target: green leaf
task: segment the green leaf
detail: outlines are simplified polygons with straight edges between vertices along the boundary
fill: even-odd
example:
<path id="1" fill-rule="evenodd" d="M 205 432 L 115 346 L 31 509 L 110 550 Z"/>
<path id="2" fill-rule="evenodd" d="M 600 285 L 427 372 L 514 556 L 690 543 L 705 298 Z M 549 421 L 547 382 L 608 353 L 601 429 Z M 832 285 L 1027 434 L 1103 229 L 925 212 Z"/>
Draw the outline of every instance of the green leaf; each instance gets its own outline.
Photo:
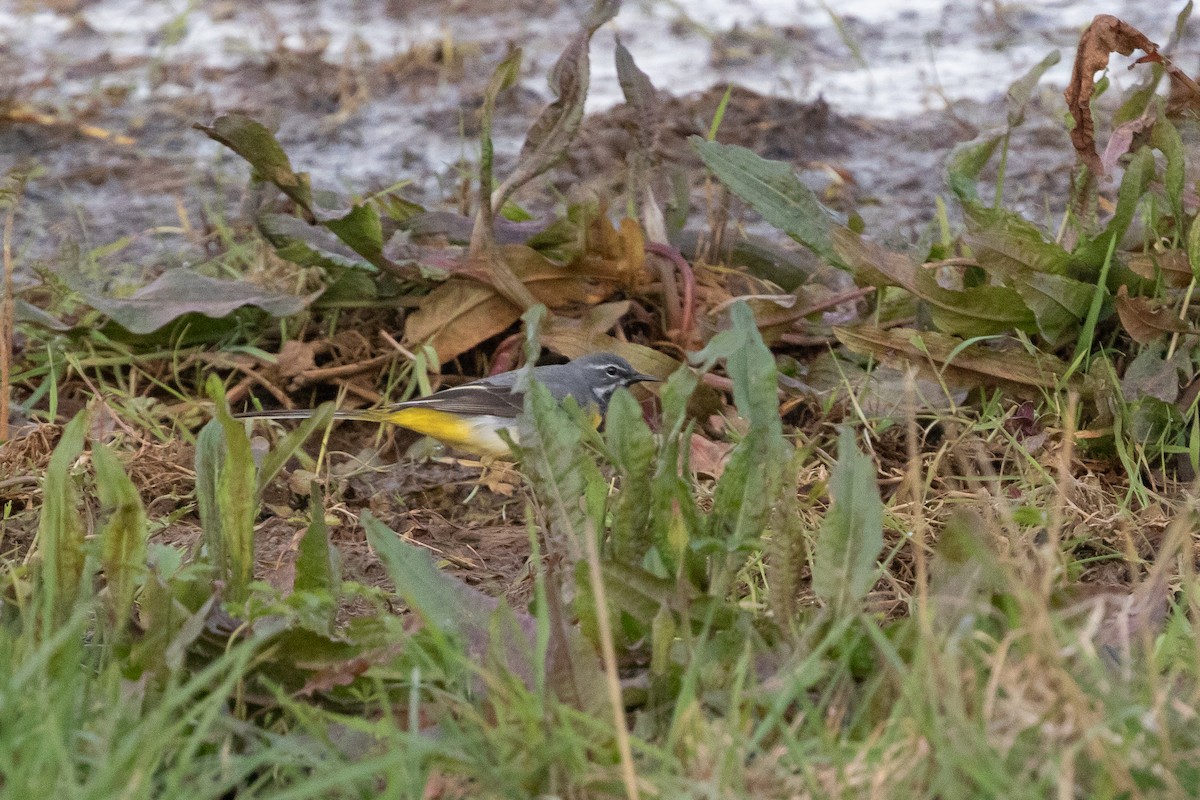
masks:
<path id="1" fill-rule="evenodd" d="M 1096 290 L 1095 282 L 1083 282 L 1067 275 L 1073 265 L 1072 256 L 1056 243 L 1045 241 L 1040 231 L 1023 219 L 1007 211 L 989 209 L 973 216 L 975 230 L 966 236 L 965 240 L 982 269 L 1015 290 L 1033 313 L 1040 333 L 1052 345 L 1059 345 L 1077 333 L 1080 322 L 1086 317 Z"/>
<path id="2" fill-rule="evenodd" d="M 1049 53 L 1037 64 L 1032 67 L 1020 78 L 1011 84 L 1006 91 L 1007 125 L 1009 130 L 1017 127 L 1024 121 L 1025 113 L 1035 88 L 1047 71 L 1062 59 L 1059 50 L 1054 50 Z"/>
<path id="3" fill-rule="evenodd" d="M 41 597 L 43 613 L 54 626 L 69 618 L 80 590 L 84 567 L 84 544 L 85 528 L 80 512 L 80 505 L 71 475 L 71 467 L 82 453 L 87 423 L 87 413 L 81 410 L 68 424 L 48 463 L 43 486 L 43 497 L 37 539 L 41 555 Z"/>
<path id="4" fill-rule="evenodd" d="M 308 225 L 287 223 L 287 215 L 268 214 L 259 220 L 260 228 L 282 257 L 302 265 L 336 266 L 360 268 L 366 266 L 355 257 L 348 258 L 325 235 L 326 229 L 374 268 L 386 268 L 392 265 L 383 253 L 383 234 L 378 209 L 365 203 L 349 206 L 332 192 L 314 192 L 307 174 L 294 172 L 286 154 L 272 133 L 256 120 L 241 114 L 219 116 L 211 126 L 194 125 L 211 138 L 227 146 L 252 165 L 256 178 L 273 184 L 299 205 Z"/>
<path id="5" fill-rule="evenodd" d="M 108 592 L 109 622 L 118 633 L 123 632 L 131 616 L 136 587 L 143 582 L 146 574 L 146 545 L 149 531 L 145 509 L 136 488 L 125 472 L 119 460 L 111 449 L 101 444 L 93 444 L 92 452 L 98 494 L 107 519 L 100 532 L 101 560 Z"/>
<path id="6" fill-rule="evenodd" d="M 883 547 L 882 528 L 883 506 L 879 495 L 874 462 L 858 449 L 853 431 L 844 426 L 839 437 L 838 460 L 833 469 L 830 480 L 831 507 L 822 523 L 815 547 L 813 570 L 813 591 L 839 616 L 856 613 L 858 605 L 876 582 L 877 559 Z"/>
<path id="7" fill-rule="evenodd" d="M 605 440 L 620 477 L 620 490 L 613 509 L 611 546 L 613 559 L 629 563 L 639 564 L 655 541 L 654 533 L 650 526 L 651 498 L 651 474 L 656 450 L 654 437 L 643 416 L 641 407 L 629 391 L 621 390 L 614 395 L 608 409 L 605 433 Z"/>
<path id="8" fill-rule="evenodd" d="M 1006 126 L 1004 130 L 987 132 L 970 141 L 955 145 L 947 161 L 947 184 L 968 213 L 981 206 L 977 185 L 980 173 L 993 156 L 998 146 L 1007 141 L 1012 131 L 1022 123 L 1034 89 L 1047 70 L 1060 61 L 1060 54 L 1056 49 L 1009 86 L 1006 92 Z"/>
<path id="9" fill-rule="evenodd" d="M 297 313 L 312 303 L 319 295 L 298 296 L 274 292 L 248 282 L 215 279 L 181 267 L 166 271 L 152 282 L 126 297 L 109 297 L 95 287 L 86 284 L 77 276 L 64 275 L 64 280 L 88 305 L 105 314 L 126 330 L 135 334 L 148 334 L 187 314 L 196 313 L 215 318 L 223 317 L 244 306 L 255 306 L 276 317 L 286 317 Z"/>
<path id="10" fill-rule="evenodd" d="M 336 593 L 341 579 L 337 567 L 337 552 L 330 543 L 324 516 L 325 514 L 319 488 L 315 482 L 311 485 L 310 498 L 310 520 L 309 525 L 299 544 L 294 587 L 297 592 L 326 592 L 332 595 Z"/>
<path id="11" fill-rule="evenodd" d="M 584 535 L 598 535 L 604 528 L 605 507 L 608 493 L 607 483 L 591 453 L 585 445 L 584 431 L 594 436 L 590 423 L 572 399 L 560 405 L 543 385 L 533 381 L 525 395 L 526 426 L 522 430 L 519 450 L 522 464 L 538 499 L 545 508 L 549 523 L 547 546 L 551 555 L 566 555 L 571 563 L 579 561 L 584 555 Z"/>
<path id="12" fill-rule="evenodd" d="M 739 412 L 750 424 L 746 434 L 734 448 L 715 490 L 707 535 L 732 549 L 759 539 L 766 526 L 771 510 L 778 501 L 784 469 L 791 457 L 791 448 L 784 439 L 778 401 L 778 376 L 773 354 L 766 346 L 755 324 L 753 313 L 744 301 L 738 301 L 731 309 L 732 328 L 718 333 L 696 357 L 708 369 L 717 358 L 724 358 L 727 372 L 733 381 L 735 404 Z"/>
<path id="13" fill-rule="evenodd" d="M 1187 256 L 1194 278 L 1200 279 L 1200 215 L 1194 217 L 1189 229 L 1186 247 Z"/>
<path id="14" fill-rule="evenodd" d="M 1131 224 L 1138 205 L 1145 194 L 1154 173 L 1154 157 L 1150 148 L 1144 146 L 1135 153 L 1126 167 L 1118 193 L 1117 205 L 1112 218 L 1098 236 L 1083 241 L 1073 252 L 1073 257 L 1098 269 L 1105 262 L 1112 243 L 1119 243 Z"/>
<path id="15" fill-rule="evenodd" d="M 834 233 L 834 245 L 859 281 L 879 285 L 898 285 L 928 303 L 935 325 L 943 331 L 959 335 L 976 336 L 1007 332 L 1015 329 L 1030 332 L 1036 330 L 1036 317 L 1015 289 L 1004 286 L 982 286 L 956 291 L 942 288 L 931 271 L 922 268 L 906 255 L 887 250 L 845 229 L 836 229 Z"/>
<path id="16" fill-rule="evenodd" d="M 1087 314 L 1097 287 L 1064 276 L 1033 272 L 1014 280 L 1015 289 L 1035 316 L 1039 331 L 1044 339 L 1052 346 L 1062 345 L 1076 336 L 1081 322 Z"/>
<path id="17" fill-rule="evenodd" d="M 292 215 L 267 213 L 259 215 L 256 221 L 260 232 L 274 248 L 281 258 L 302 266 L 315 266 L 334 271 L 341 270 L 357 270 L 376 271 L 376 267 L 344 243 L 328 229 L 320 225 L 312 225 Z"/>
<path id="18" fill-rule="evenodd" d="M 761 214 L 766 221 L 810 249 L 824 260 L 837 267 L 844 268 L 842 260 L 832 246 L 829 232 L 833 223 L 831 214 L 817 199 L 813 192 L 798 179 L 789 163 L 765 160 L 744 147 L 722 144 L 694 135 L 688 138 L 705 164 L 723 184 Z"/>
<path id="19" fill-rule="evenodd" d="M 213 564 L 224 563 L 224 539 L 220 535 L 219 501 L 217 491 L 224 454 L 222 428 L 215 419 L 205 425 L 197 435 L 195 459 L 197 512 L 206 544 L 208 563 Z"/>
<path id="20" fill-rule="evenodd" d="M 313 210 L 313 196 L 308 173 L 295 173 L 285 152 L 269 129 L 254 119 L 241 114 L 220 115 L 209 127 L 198 123 L 193 126 L 211 138 L 229 148 L 251 164 L 258 178 L 274 184 L 311 215 Z"/>
<path id="21" fill-rule="evenodd" d="M 638 566 L 605 560 L 602 564 L 605 591 L 610 605 L 631 617 L 643 626 L 649 627 L 661 609 L 665 608 L 686 618 L 689 626 L 698 629 L 704 625 L 709 614 L 713 615 L 713 628 L 727 627 L 736 615 L 735 607 L 701 594 L 693 586 L 682 584 L 674 579 L 660 577 Z"/>
<path id="22" fill-rule="evenodd" d="M 1178 130 L 1167 116 L 1161 102 L 1157 110 L 1157 116 L 1151 134 L 1151 144 L 1165 155 L 1166 166 L 1163 178 L 1167 197 L 1177 221 L 1183 220 L 1183 195 L 1186 159 L 1183 142 Z"/>
<path id="23" fill-rule="evenodd" d="M 493 192 L 494 181 L 493 172 L 494 148 L 492 137 L 492 120 L 496 101 L 500 93 L 514 86 L 519 78 L 523 53 L 520 48 L 514 48 L 502 62 L 494 70 L 484 91 L 481 113 L 481 152 L 480 169 L 481 197 L 491 198 L 495 196 Z M 486 226 L 490 235 L 494 204 L 481 202 L 475 224 L 477 231 L 482 224 Z"/>
<path id="24" fill-rule="evenodd" d="M 1071 254 L 1055 242 L 1047 241 L 1038 228 L 1017 214 L 1003 209 L 982 209 L 969 217 L 970 231 L 964 239 L 984 271 L 995 273 L 1006 279 L 1027 272 L 1068 274 L 1072 266 Z"/>
<path id="25" fill-rule="evenodd" d="M 370 274 L 362 270 L 341 270 L 328 285 L 315 305 L 319 308 L 334 308 L 370 306 L 381 297 L 380 286 L 375 282 Z"/>
<path id="26" fill-rule="evenodd" d="M 689 546 L 692 532 L 700 530 L 699 520 L 687 475 L 686 460 L 690 429 L 687 407 L 699 383 L 698 376 L 684 365 L 669 376 L 660 395 L 662 414 L 660 425 L 661 444 L 655 461 L 651 484 L 650 529 L 655 539 L 655 548 L 670 574 L 675 574 Z"/>
<path id="27" fill-rule="evenodd" d="M 230 415 L 220 380 L 212 375 L 206 388 L 214 404 L 215 418 L 207 424 L 198 437 L 196 454 L 197 498 L 208 562 L 217 570 L 218 578 L 226 583 L 225 597 L 236 603 L 247 598 L 254 567 L 254 523 L 258 510 L 255 469 L 249 441 L 242 425 Z"/>
<path id="28" fill-rule="evenodd" d="M 382 224 L 378 211 L 371 205 L 355 205 L 343 216 L 323 220 L 322 224 L 353 250 L 375 266 L 383 266 L 387 261 L 383 253 L 383 239 Z"/>
<path id="29" fill-rule="evenodd" d="M 364 512 L 360 519 L 370 545 L 381 558 L 394 584 L 396 593 L 424 622 L 440 635 L 455 640 L 459 646 L 478 653 L 486 652 L 486 642 L 489 637 L 487 621 L 497 606 L 497 601 L 439 570 L 427 549 L 410 544 L 368 512 Z"/>
<path id="30" fill-rule="evenodd" d="M 784 630 L 790 630 L 798 622 L 800 594 L 806 582 L 804 576 L 809 565 L 807 536 L 800 502 L 796 492 L 790 489 L 800 485 L 802 471 L 812 456 L 808 448 L 795 448 L 792 457 L 783 472 L 783 485 L 787 490 L 780 493 L 778 501 L 772 509 L 769 524 L 770 537 L 766 561 L 768 596 L 775 624 Z"/>
<path id="31" fill-rule="evenodd" d="M 958 144 L 952 150 L 947 160 L 947 185 L 964 206 L 976 205 L 980 202 L 977 185 L 979 175 L 994 154 L 996 149 L 1005 138 L 1004 132 L 990 132 L 971 141 Z"/>

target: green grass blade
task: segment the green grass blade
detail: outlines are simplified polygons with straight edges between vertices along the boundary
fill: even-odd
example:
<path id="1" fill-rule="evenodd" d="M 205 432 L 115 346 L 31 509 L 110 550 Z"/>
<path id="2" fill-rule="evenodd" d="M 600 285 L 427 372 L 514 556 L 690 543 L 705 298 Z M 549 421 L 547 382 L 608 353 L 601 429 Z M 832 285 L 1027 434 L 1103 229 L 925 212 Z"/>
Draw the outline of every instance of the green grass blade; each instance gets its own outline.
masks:
<path id="1" fill-rule="evenodd" d="M 334 403 L 330 402 L 322 405 L 314 411 L 313 415 L 302 421 L 297 427 L 282 438 L 264 458 L 258 472 L 256 487 L 259 496 L 264 489 L 315 430 L 327 427 L 333 418 L 335 407 Z"/>

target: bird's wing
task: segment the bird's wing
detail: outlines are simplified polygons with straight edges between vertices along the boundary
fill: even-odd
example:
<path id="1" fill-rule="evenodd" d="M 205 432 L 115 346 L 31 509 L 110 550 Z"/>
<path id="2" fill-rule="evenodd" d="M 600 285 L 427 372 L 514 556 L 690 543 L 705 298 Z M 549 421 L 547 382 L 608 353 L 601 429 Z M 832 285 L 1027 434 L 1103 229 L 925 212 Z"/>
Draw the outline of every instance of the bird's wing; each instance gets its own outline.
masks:
<path id="1" fill-rule="evenodd" d="M 426 397 L 408 401 L 388 407 L 388 411 L 396 411 L 408 408 L 424 408 L 456 414 L 471 415 L 488 415 L 513 419 L 524 411 L 524 393 L 513 391 L 513 380 L 484 379 L 439 391 Z M 497 378 L 507 378 L 503 374 Z"/>

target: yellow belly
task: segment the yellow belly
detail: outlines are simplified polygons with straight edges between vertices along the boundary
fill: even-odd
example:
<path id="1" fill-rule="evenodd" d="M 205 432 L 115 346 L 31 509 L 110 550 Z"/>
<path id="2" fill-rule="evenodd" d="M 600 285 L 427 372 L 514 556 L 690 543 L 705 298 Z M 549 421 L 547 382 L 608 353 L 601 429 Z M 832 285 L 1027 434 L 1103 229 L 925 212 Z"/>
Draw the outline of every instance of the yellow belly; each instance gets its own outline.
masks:
<path id="1" fill-rule="evenodd" d="M 513 441 L 517 442 L 517 426 L 513 420 L 495 416 L 479 416 L 467 418 L 428 408 L 411 407 L 392 410 L 381 416 L 383 421 L 429 436 L 457 449 L 480 456 L 507 457 L 511 455 L 510 448 L 497 432 L 501 429 L 507 429 Z"/>

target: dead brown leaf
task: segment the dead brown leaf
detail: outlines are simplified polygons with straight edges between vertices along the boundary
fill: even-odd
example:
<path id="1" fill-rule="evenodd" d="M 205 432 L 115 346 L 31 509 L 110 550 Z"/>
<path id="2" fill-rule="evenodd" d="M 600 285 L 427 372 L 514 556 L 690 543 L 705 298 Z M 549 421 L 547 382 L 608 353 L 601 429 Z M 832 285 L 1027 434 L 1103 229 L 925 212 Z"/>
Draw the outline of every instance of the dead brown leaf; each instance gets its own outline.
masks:
<path id="1" fill-rule="evenodd" d="M 1112 133 L 1101 159 L 1101 168 L 1105 171 L 1101 174 L 1110 174 L 1115 168 L 1120 157 L 1129 152 L 1134 139 L 1135 135 L 1152 127 L 1157 117 L 1157 113 L 1152 107 L 1140 116 L 1117 126 Z"/>
<path id="2" fill-rule="evenodd" d="M 869 327 L 835 327 L 832 332 L 852 352 L 874 356 L 887 365 L 901 368 L 911 363 L 925 376 L 944 380 L 949 386 L 970 387 L 984 386 L 1002 388 L 1019 397 L 1040 396 L 1041 390 L 1059 387 L 1068 368 L 1060 359 L 1043 354 L 1033 354 L 1018 348 L 997 348 L 984 341 L 968 345 L 960 338 L 935 332 L 901 328 L 886 330 Z M 1082 393 L 1087 393 L 1088 386 L 1076 377 L 1069 384 Z"/>
<path id="3" fill-rule="evenodd" d="M 314 672 L 297 694 L 302 697 L 310 697 L 315 694 L 327 692 L 337 687 L 350 685 L 373 665 L 385 662 L 397 656 L 402 649 L 399 646 L 351 658 L 330 664 Z"/>
<path id="4" fill-rule="evenodd" d="M 1184 288 L 1191 282 L 1193 275 L 1186 251 L 1181 249 L 1172 249 L 1161 252 L 1146 252 L 1129 254 L 1127 265 L 1131 271 L 1148 280 L 1157 280 L 1160 274 L 1170 288 Z"/>
<path id="5" fill-rule="evenodd" d="M 725 467 L 732 445 L 724 442 L 715 442 L 693 432 L 691 439 L 689 463 L 693 472 L 699 474 L 708 476 L 714 479 L 719 479 Z"/>
<path id="6" fill-rule="evenodd" d="M 538 301 L 553 310 L 575 305 L 591 306 L 603 301 L 619 287 L 633 287 L 640 281 L 644 271 L 644 242 L 637 222 L 623 219 L 618 228 L 602 217 L 589 228 L 588 244 L 585 253 L 572 265 L 560 266 L 533 249 L 523 245 L 507 245 L 494 251 Z M 443 363 L 502 332 L 518 319 L 520 310 L 499 294 L 493 286 L 468 277 L 454 276 L 433 291 L 406 321 L 405 336 L 409 343 L 430 343 Z"/>
<path id="7" fill-rule="evenodd" d="M 645 278 L 645 238 L 639 225 L 633 218 L 625 217 L 615 226 L 603 212 L 591 219 L 587 232 L 587 251 L 584 257 L 585 265 L 598 258 L 605 263 L 604 271 L 611 271 L 626 287 L 633 288 Z"/>
<path id="8" fill-rule="evenodd" d="M 619 340 L 605 333 L 598 333 L 594 330 L 580 325 L 578 320 L 551 318 L 544 324 L 541 333 L 542 343 L 553 351 L 569 358 L 576 358 L 594 352 L 610 352 L 624 357 L 638 371 L 665 379 L 680 366 L 680 362 L 660 352 L 643 345 Z"/>
<path id="9" fill-rule="evenodd" d="M 292 378 L 316 367 L 315 356 L 320 346 L 316 341 L 302 342 L 295 340 L 289 340 L 284 342 L 278 355 L 276 364 L 281 378 Z"/>
<path id="10" fill-rule="evenodd" d="M 1112 593 L 1101 599 L 1103 612 L 1094 640 L 1101 655 L 1128 670 L 1132 668 L 1131 650 L 1142 645 L 1152 646 L 1153 639 L 1161 633 L 1169 613 L 1171 597 L 1170 580 L 1176 570 L 1177 560 L 1186 548 L 1190 550 L 1190 524 L 1185 520 L 1180 520 L 1170 527 L 1154 561 L 1143 581 L 1130 590 Z"/>
<path id="11" fill-rule="evenodd" d="M 1164 61 L 1158 54 L 1158 46 L 1137 29 L 1116 17 L 1109 15 L 1097 15 L 1081 36 L 1070 80 L 1064 94 L 1075 124 L 1069 135 L 1080 159 L 1098 176 L 1108 174 L 1096 150 L 1094 124 L 1089 101 L 1095 89 L 1094 77 L 1097 72 L 1106 68 L 1112 52 L 1127 56 L 1135 50 L 1141 50 L 1148 55 Z"/>
<path id="12" fill-rule="evenodd" d="M 1122 325 L 1134 340 L 1140 344 L 1147 344 L 1158 339 L 1164 334 L 1184 334 L 1197 332 L 1185 320 L 1181 320 L 1173 310 L 1167 307 L 1157 306 L 1149 298 L 1129 296 L 1127 287 L 1122 284 L 1115 299 L 1115 305 Z"/>

